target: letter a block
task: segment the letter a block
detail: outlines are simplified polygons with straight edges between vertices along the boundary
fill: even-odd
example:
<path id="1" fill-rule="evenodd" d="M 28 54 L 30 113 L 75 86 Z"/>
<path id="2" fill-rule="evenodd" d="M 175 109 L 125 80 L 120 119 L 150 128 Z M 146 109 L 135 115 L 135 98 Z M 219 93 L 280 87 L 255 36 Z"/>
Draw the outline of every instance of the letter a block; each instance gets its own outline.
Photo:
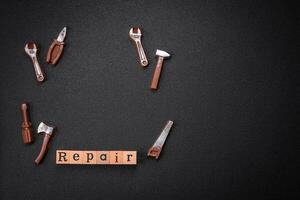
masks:
<path id="1" fill-rule="evenodd" d="M 109 151 L 96 151 L 96 164 L 105 165 L 105 164 L 109 164 L 110 159 L 110 155 Z"/>

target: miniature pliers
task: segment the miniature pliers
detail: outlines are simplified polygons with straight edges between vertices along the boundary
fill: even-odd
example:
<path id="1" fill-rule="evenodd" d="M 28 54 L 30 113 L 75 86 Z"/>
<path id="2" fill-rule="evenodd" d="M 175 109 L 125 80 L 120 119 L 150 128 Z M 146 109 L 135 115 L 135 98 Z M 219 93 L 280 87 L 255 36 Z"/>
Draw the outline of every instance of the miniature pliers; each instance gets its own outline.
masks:
<path id="1" fill-rule="evenodd" d="M 65 26 L 59 34 L 58 38 L 54 40 L 50 47 L 48 51 L 46 60 L 48 64 L 49 63 L 55 65 L 58 61 L 62 54 L 64 46 L 65 43 L 63 42 L 66 36 L 66 28 Z"/>

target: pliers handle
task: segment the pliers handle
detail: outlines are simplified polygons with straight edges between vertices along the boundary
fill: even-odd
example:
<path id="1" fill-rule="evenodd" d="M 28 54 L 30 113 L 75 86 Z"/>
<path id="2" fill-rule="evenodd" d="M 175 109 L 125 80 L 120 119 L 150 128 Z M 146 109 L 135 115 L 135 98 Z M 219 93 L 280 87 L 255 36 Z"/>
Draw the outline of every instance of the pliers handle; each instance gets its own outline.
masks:
<path id="1" fill-rule="evenodd" d="M 48 64 L 49 63 L 55 65 L 58 61 L 62 54 L 64 47 L 64 42 L 60 42 L 55 39 L 54 40 L 50 47 L 48 51 L 46 60 Z"/>

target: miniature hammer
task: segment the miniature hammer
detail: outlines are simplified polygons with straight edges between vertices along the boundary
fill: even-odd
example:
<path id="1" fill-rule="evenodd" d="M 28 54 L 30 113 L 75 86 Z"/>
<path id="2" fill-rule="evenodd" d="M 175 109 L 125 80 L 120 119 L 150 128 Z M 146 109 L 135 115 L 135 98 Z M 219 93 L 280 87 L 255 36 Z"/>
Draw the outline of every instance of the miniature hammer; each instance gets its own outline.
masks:
<path id="1" fill-rule="evenodd" d="M 36 132 L 40 133 L 44 132 L 45 134 L 43 142 L 42 147 L 38 156 L 35 161 L 36 164 L 39 164 L 42 160 L 46 153 L 47 148 L 50 138 L 53 133 L 54 127 L 49 126 L 42 122 L 41 122 L 38 127 L 38 131 Z"/>
<path id="2" fill-rule="evenodd" d="M 153 90 L 156 90 L 158 85 L 159 80 L 162 68 L 164 58 L 166 58 L 170 57 L 170 54 L 164 51 L 160 50 L 157 49 L 156 54 L 157 57 L 158 55 L 158 59 L 157 63 L 153 76 L 151 86 L 150 88 Z"/>

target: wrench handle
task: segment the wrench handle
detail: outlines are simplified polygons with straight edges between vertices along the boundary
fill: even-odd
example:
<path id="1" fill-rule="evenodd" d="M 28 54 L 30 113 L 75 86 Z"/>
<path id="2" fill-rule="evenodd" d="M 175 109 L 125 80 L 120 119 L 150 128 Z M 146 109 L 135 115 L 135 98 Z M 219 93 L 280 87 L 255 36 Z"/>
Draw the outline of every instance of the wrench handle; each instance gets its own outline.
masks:
<path id="1" fill-rule="evenodd" d="M 158 85 L 159 81 L 162 68 L 163 62 L 163 57 L 160 56 L 158 59 L 158 60 L 153 76 L 151 86 L 150 88 L 153 90 L 157 90 Z"/>
<path id="2" fill-rule="evenodd" d="M 140 40 L 138 40 L 137 42 L 136 40 L 136 45 L 138 53 L 140 60 L 141 66 L 146 67 L 148 65 L 148 61 L 145 54 L 143 47 Z"/>
<path id="3" fill-rule="evenodd" d="M 32 59 L 33 64 L 36 76 L 38 82 L 43 82 L 45 78 L 42 71 L 36 56 L 33 56 Z"/>
<path id="4" fill-rule="evenodd" d="M 43 142 L 42 147 L 38 156 L 35 160 L 35 162 L 37 165 L 40 164 L 40 163 L 44 157 L 46 153 L 47 147 L 51 136 L 49 134 L 45 134 Z"/>

